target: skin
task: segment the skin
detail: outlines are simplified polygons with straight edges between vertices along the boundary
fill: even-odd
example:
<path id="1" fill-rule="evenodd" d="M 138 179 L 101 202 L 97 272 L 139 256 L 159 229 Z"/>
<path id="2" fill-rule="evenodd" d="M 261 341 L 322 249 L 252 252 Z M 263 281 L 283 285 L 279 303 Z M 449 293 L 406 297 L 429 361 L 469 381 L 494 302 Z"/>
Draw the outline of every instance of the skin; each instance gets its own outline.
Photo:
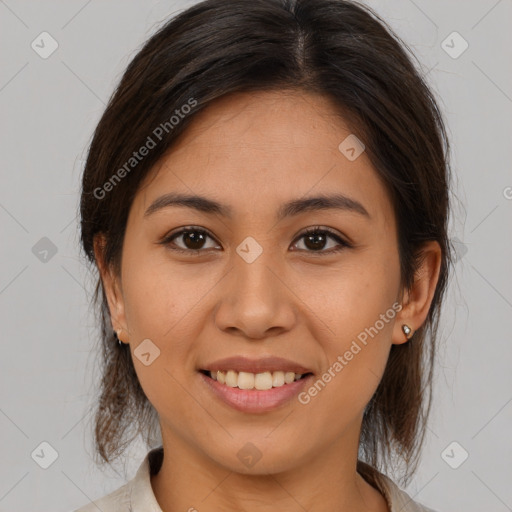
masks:
<path id="1" fill-rule="evenodd" d="M 429 242 L 413 288 L 402 295 L 395 218 L 387 193 L 365 153 L 350 162 L 337 147 L 351 132 L 326 98 L 311 94 L 281 91 L 231 95 L 218 101 L 199 114 L 174 147 L 145 180 L 130 209 L 124 243 L 120 277 L 102 265 L 100 235 L 96 241 L 96 255 L 107 296 L 114 330 L 123 329 L 121 340 L 129 344 L 132 354 L 142 340 L 149 338 L 162 352 L 149 367 L 132 357 L 143 390 L 159 414 L 165 456 L 159 473 L 150 480 L 162 510 L 247 511 L 388 511 L 384 497 L 356 472 L 357 452 L 363 413 L 383 374 L 391 346 L 408 342 L 400 327 L 405 323 L 414 331 L 425 321 L 439 275 L 440 249 L 437 243 Z M 299 362 L 320 376 L 347 350 L 360 332 L 372 325 L 398 301 L 403 307 L 306 406 L 295 399 L 270 412 L 255 414 L 238 412 L 217 399 L 204 384 L 196 370 L 219 358 L 237 355 L 252 357 L 276 355 Z M 352 211 L 326 210 L 305 212 L 275 223 L 276 210 L 285 201 L 338 191 L 362 203 L 371 218 Z M 144 218 L 144 212 L 156 198 L 167 192 L 196 193 L 230 206 L 235 214 L 229 219 L 183 207 L 168 207 Z M 170 233 L 191 225 L 208 231 L 200 256 L 179 253 L 157 242 Z M 308 245 L 302 231 L 316 225 L 330 228 L 354 246 L 328 255 L 339 243 L 329 236 L 318 250 Z M 236 253 L 236 247 L 249 235 L 261 245 L 263 253 L 250 265 Z M 236 455 L 247 442 L 253 443 L 263 456 L 253 467 L 246 467 Z M 195 246 L 180 235 L 173 244 L 184 249 Z"/>

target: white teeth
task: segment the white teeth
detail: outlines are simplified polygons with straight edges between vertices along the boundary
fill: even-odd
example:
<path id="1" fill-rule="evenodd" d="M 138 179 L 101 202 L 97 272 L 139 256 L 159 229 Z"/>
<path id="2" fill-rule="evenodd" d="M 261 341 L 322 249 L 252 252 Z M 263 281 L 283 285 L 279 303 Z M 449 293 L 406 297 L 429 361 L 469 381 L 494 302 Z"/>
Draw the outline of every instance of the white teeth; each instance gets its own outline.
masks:
<path id="1" fill-rule="evenodd" d="M 232 370 L 229 370 L 226 374 L 225 384 L 230 387 L 237 387 L 238 385 L 238 373 Z"/>
<path id="2" fill-rule="evenodd" d="M 285 372 L 281 371 L 269 372 L 269 371 L 256 374 L 248 372 L 238 372 L 230 370 L 226 372 L 220 371 L 209 372 L 210 377 L 215 380 L 230 387 L 237 387 L 241 389 L 248 390 L 254 389 L 259 390 L 267 390 L 273 387 L 280 387 L 286 384 L 290 384 L 302 377 L 302 374 L 296 374 L 293 372 Z"/>
<path id="3" fill-rule="evenodd" d="M 295 377 L 295 376 L 294 372 L 286 372 L 284 377 L 285 379 L 285 383 L 288 384 L 292 383 L 294 381 Z"/>
<path id="4" fill-rule="evenodd" d="M 284 372 L 280 371 L 277 371 L 272 373 L 272 386 L 275 387 L 279 387 L 285 384 Z"/>
<path id="5" fill-rule="evenodd" d="M 238 377 L 238 387 L 241 389 L 253 389 L 255 386 L 255 375 L 251 373 L 243 372 L 239 372 Z"/>
<path id="6" fill-rule="evenodd" d="M 254 388 L 258 390 L 267 390 L 273 388 L 273 381 L 271 372 L 266 372 L 262 373 L 255 374 L 254 383 Z"/>

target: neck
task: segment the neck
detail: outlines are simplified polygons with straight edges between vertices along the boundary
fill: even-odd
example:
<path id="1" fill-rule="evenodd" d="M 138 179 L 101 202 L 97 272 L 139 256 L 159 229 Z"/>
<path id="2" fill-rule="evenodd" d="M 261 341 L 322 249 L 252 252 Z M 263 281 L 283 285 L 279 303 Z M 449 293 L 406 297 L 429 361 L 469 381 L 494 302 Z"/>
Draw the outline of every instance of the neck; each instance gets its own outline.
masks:
<path id="1" fill-rule="evenodd" d="M 337 443 L 326 447 L 324 451 L 292 467 L 276 470 L 258 463 L 248 473 L 241 473 L 230 469 L 229 462 L 222 464 L 174 437 L 163 435 L 164 457 L 158 474 L 151 476 L 151 483 L 155 496 L 163 511 L 178 510 L 207 512 L 243 510 L 253 512 L 270 512 L 277 508 L 282 512 L 305 510 L 312 512 L 328 511 L 345 512 L 390 512 L 383 495 L 365 480 L 357 471 L 357 450 L 346 450 L 346 439 L 340 438 Z M 357 442 L 350 445 L 358 447 Z"/>

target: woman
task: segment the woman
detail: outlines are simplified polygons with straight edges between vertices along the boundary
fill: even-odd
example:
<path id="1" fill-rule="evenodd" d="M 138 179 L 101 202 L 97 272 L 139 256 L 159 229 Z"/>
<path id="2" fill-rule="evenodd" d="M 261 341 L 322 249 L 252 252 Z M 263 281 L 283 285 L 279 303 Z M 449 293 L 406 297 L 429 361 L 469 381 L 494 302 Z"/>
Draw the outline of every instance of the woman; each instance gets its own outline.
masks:
<path id="1" fill-rule="evenodd" d="M 79 511 L 272 511 L 426 511 L 385 474 L 400 468 L 405 485 L 416 469 L 428 418 L 439 312 L 448 276 L 450 252 L 447 236 L 449 165 L 449 146 L 440 110 L 400 40 L 372 10 L 354 2 L 337 0 L 206 0 L 179 14 L 151 37 L 129 65 L 94 134 L 84 172 L 81 205 L 82 244 L 88 259 L 99 272 L 96 294 L 100 308 L 104 366 L 94 434 L 100 459 L 111 463 L 137 435 L 161 434 L 161 445 L 151 448 L 132 481 Z"/>

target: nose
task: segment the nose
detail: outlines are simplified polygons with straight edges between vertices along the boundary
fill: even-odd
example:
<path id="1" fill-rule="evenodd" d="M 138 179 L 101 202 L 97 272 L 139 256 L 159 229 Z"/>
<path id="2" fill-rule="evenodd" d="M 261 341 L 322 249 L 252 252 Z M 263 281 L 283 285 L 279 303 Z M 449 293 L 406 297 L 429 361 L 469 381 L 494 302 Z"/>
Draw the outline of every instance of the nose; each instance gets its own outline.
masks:
<path id="1" fill-rule="evenodd" d="M 215 314 L 215 320 L 218 328 L 229 333 L 234 334 L 255 340 L 259 340 L 271 336 L 276 336 L 293 328 L 296 321 L 296 316 L 297 309 L 294 303 L 295 296 L 286 281 L 285 274 L 281 265 L 276 263 L 269 251 L 264 250 L 257 259 L 250 263 L 235 253 L 233 259 L 233 265 L 224 283 Z"/>

